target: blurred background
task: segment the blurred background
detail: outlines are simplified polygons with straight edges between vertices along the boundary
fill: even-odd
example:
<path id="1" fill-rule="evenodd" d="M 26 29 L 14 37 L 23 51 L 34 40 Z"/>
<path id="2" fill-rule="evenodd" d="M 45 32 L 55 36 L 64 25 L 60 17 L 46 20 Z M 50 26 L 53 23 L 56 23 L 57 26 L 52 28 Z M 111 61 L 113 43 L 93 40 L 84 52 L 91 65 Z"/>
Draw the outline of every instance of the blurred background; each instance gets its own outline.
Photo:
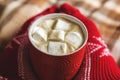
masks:
<path id="1" fill-rule="evenodd" d="M 78 9 L 79 9 L 82 14 L 94 21 L 94 22 L 97 26 L 101 34 L 103 39 L 104 39 L 114 58 L 118 64 L 120 68 L 120 0 L 0 0 L 0 49 L 1 51 L 4 47 L 13 37 L 20 29 L 24 22 L 33 16 L 43 11 L 53 5 L 60 5 L 64 3 L 68 3 L 72 5 Z"/>

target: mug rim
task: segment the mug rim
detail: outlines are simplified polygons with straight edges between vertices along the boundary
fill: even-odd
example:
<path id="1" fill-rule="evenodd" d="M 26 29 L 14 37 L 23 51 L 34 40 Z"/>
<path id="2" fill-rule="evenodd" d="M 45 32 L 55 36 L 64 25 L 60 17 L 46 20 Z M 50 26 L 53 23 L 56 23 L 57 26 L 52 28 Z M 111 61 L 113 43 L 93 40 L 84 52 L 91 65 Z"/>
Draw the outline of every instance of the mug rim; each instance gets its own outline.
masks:
<path id="1" fill-rule="evenodd" d="M 47 14 L 43 16 L 37 17 L 30 25 L 28 31 L 28 38 L 30 42 L 30 43 L 34 48 L 43 53 L 47 55 L 56 56 L 67 56 L 75 53 L 82 49 L 87 43 L 88 37 L 88 31 L 86 27 L 82 21 L 75 17 L 67 14 L 61 13 L 50 13 L 52 14 Z M 32 30 L 35 26 L 37 24 L 41 21 L 46 20 L 44 19 L 56 18 L 57 17 L 61 17 L 69 20 L 79 25 L 82 30 L 84 37 L 84 41 L 80 47 L 74 51 L 73 51 L 69 53 L 60 55 L 50 54 L 49 52 L 45 52 L 41 50 L 33 43 L 31 39 L 32 39 L 31 32 L 32 34 Z"/>

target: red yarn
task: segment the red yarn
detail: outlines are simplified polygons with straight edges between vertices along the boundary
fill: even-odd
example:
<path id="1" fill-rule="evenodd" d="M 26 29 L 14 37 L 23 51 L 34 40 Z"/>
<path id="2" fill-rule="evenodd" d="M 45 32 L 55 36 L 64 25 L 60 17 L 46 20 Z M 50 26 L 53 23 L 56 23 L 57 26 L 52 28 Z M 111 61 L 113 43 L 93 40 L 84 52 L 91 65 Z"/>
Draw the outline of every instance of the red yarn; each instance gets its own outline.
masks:
<path id="1" fill-rule="evenodd" d="M 34 70 L 30 67 L 31 65 L 29 61 L 29 57 L 28 57 L 27 53 L 29 53 L 28 46 L 27 48 L 28 41 L 26 37 L 27 36 L 26 33 L 29 26 L 31 22 L 35 20 L 38 17 L 43 16 L 47 14 L 54 13 L 65 13 L 73 16 L 81 20 L 86 26 L 88 31 L 89 37 L 87 44 L 86 52 L 84 58 L 84 59 L 77 74 L 76 75 L 73 79 L 74 80 L 120 80 L 120 70 L 114 60 L 106 45 L 102 39 L 96 26 L 92 21 L 84 16 L 75 8 L 70 5 L 66 4 L 64 4 L 59 7 L 59 8 L 56 6 L 54 6 L 39 14 L 30 19 L 25 23 L 21 29 L 21 30 L 6 47 L 2 53 L 1 51 L 0 58 L 0 80 L 5 80 L 6 77 L 9 80 L 32 80 L 37 79 L 37 77 L 34 72 Z M 1 77 L 2 76 L 4 77 Z"/>

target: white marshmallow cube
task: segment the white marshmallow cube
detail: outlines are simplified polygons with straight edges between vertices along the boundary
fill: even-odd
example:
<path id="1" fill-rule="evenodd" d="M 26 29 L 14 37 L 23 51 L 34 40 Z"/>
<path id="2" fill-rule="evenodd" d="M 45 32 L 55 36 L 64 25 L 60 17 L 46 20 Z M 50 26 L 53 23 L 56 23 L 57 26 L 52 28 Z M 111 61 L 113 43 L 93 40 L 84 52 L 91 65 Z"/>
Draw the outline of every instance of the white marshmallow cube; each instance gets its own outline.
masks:
<path id="1" fill-rule="evenodd" d="M 35 26 L 32 32 L 32 34 L 36 32 L 38 30 L 39 30 L 40 27 L 39 26 Z"/>
<path id="2" fill-rule="evenodd" d="M 38 47 L 41 51 L 46 52 L 47 52 L 48 43 L 47 45 L 47 43 L 43 43 L 42 45 L 41 43 L 39 47 Z"/>
<path id="3" fill-rule="evenodd" d="M 44 28 L 48 29 L 52 29 L 53 26 L 55 22 L 55 20 L 51 19 L 47 19 L 49 20 L 45 20 L 42 24 Z"/>
<path id="4" fill-rule="evenodd" d="M 75 49 L 73 46 L 69 45 L 68 44 L 68 48 L 67 53 L 70 53 L 76 50 Z"/>
<path id="5" fill-rule="evenodd" d="M 64 54 L 67 52 L 67 47 L 66 43 L 62 42 L 56 42 L 50 41 L 48 47 L 48 53 L 55 55 Z"/>
<path id="6" fill-rule="evenodd" d="M 32 37 L 31 40 L 37 47 L 40 45 L 40 42 L 36 40 Z"/>
<path id="7" fill-rule="evenodd" d="M 71 32 L 67 34 L 65 38 L 65 41 L 76 49 L 80 47 L 81 46 L 83 42 L 83 38 L 82 35 L 77 32 Z"/>
<path id="8" fill-rule="evenodd" d="M 70 23 L 64 20 L 60 19 L 58 19 L 56 25 L 55 24 L 55 29 L 62 30 L 70 30 L 71 28 Z"/>
<path id="9" fill-rule="evenodd" d="M 41 42 L 45 41 L 43 42 L 47 41 L 47 34 L 45 30 L 39 27 L 40 28 L 36 27 L 35 26 L 36 30 L 35 28 L 33 32 L 34 32 L 32 35 L 33 39 L 37 40 L 37 41 Z"/>
<path id="10" fill-rule="evenodd" d="M 52 30 L 52 31 L 49 37 L 50 40 L 59 40 L 60 42 L 60 40 L 64 41 L 65 32 L 62 30 Z"/>
<path id="11" fill-rule="evenodd" d="M 81 29 L 79 25 L 73 24 L 72 25 L 72 30 L 69 32 L 81 32 Z"/>

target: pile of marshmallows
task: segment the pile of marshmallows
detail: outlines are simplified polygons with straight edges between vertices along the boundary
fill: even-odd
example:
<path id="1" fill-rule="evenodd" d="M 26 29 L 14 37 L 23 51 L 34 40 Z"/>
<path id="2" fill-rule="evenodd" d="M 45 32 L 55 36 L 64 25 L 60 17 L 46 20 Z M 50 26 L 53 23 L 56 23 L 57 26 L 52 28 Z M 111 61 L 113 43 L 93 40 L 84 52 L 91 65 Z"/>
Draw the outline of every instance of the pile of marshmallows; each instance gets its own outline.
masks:
<path id="1" fill-rule="evenodd" d="M 34 28 L 31 35 L 32 35 L 32 41 L 39 50 L 48 54 L 56 55 L 60 55 L 69 54 L 78 49 L 83 44 L 84 38 L 82 30 L 79 25 L 68 20 L 61 17 L 57 17 L 59 18 L 47 19 L 39 23 Z"/>

